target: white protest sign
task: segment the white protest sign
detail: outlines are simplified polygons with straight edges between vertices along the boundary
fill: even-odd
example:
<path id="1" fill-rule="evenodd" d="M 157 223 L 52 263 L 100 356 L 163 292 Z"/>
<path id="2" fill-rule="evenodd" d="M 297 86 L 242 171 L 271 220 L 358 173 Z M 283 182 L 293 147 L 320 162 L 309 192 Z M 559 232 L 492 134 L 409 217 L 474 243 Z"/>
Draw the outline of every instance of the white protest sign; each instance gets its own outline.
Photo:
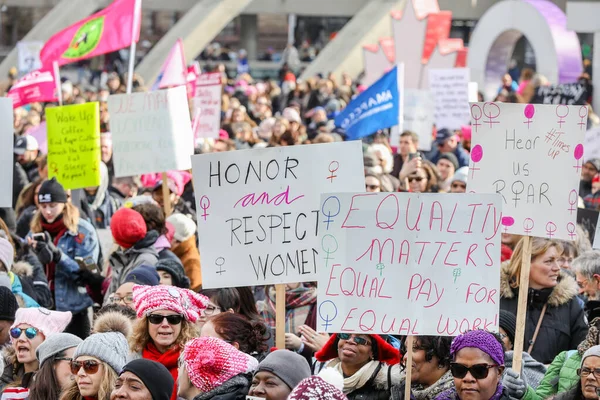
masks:
<path id="1" fill-rule="evenodd" d="M 198 155 L 192 157 L 193 180 L 196 196 L 200 253 L 202 264 L 203 287 L 216 288 L 313 281 L 317 280 L 319 237 L 319 221 L 322 217 L 320 206 L 320 194 L 329 191 L 365 191 L 362 148 L 360 140 L 340 143 L 282 147 Z"/>
<path id="2" fill-rule="evenodd" d="M 594 249 L 600 249 L 600 224 L 597 223 L 595 232 L 594 241 L 592 247 Z M 600 222 L 600 216 L 599 214 L 598 222 Z"/>
<path id="3" fill-rule="evenodd" d="M 471 158 L 467 191 L 479 193 L 499 193 L 503 199 L 503 232 L 515 234 L 569 240 L 576 239 L 576 223 L 580 174 L 583 163 L 583 144 L 588 108 L 581 106 L 517 104 L 501 103 L 473 103 L 471 107 L 472 129 Z M 580 113 L 584 108 L 587 113 L 582 117 Z"/>
<path id="4" fill-rule="evenodd" d="M 13 152 L 14 138 L 13 115 L 13 102 L 11 98 L 0 98 L 0 170 L 4 172 L 0 176 L 0 207 L 6 207 L 10 208 L 14 205 L 12 203 L 13 187 L 13 179 L 14 157 Z"/>
<path id="5" fill-rule="evenodd" d="M 24 75 L 33 71 L 41 68 L 42 64 L 40 58 L 40 52 L 44 45 L 44 43 L 40 41 L 19 41 L 17 44 L 18 70 L 20 75 Z"/>
<path id="6" fill-rule="evenodd" d="M 594 158 L 600 158 L 600 127 L 596 127 L 587 131 L 585 135 L 584 146 L 585 151 L 584 160 L 587 161 Z"/>
<path id="7" fill-rule="evenodd" d="M 438 129 L 446 128 L 452 130 L 459 129 L 464 125 L 468 125 L 470 119 L 469 108 L 469 88 L 470 70 L 467 68 L 453 68 L 449 69 L 429 69 L 429 85 L 435 100 L 435 122 Z"/>
<path id="8" fill-rule="evenodd" d="M 184 170 L 192 168 L 190 158 L 194 150 L 190 144 L 193 140 L 187 97 L 186 86 L 181 86 L 173 88 L 151 92 L 114 95 L 108 97 L 108 108 L 110 115 L 110 125 L 113 142 L 113 160 L 116 177 L 133 176 L 148 173 L 155 173 L 173 170 Z"/>
<path id="9" fill-rule="evenodd" d="M 317 331 L 376 334 L 453 336 L 470 329 L 497 330 L 499 308 L 500 244 L 501 197 L 497 195 L 379 193 L 341 194 L 322 194 L 323 216 L 320 220 L 320 258 Z"/>
<path id="10" fill-rule="evenodd" d="M 419 137 L 419 150 L 427 151 L 431 150 L 432 140 L 432 130 L 434 122 L 434 116 L 432 111 L 435 107 L 434 98 L 430 91 L 426 90 L 410 89 L 404 89 L 404 121 L 403 130 L 415 132 Z M 393 132 L 398 134 L 391 137 L 391 143 L 395 145 L 400 142 L 400 131 Z"/>
<path id="11" fill-rule="evenodd" d="M 194 110 L 200 108 L 200 113 L 198 117 L 198 121 L 194 135 L 195 141 L 199 138 L 218 138 L 219 134 L 221 119 L 221 102 L 222 86 L 220 73 L 208 73 L 199 75 L 196 85 L 196 92 L 193 101 Z"/>

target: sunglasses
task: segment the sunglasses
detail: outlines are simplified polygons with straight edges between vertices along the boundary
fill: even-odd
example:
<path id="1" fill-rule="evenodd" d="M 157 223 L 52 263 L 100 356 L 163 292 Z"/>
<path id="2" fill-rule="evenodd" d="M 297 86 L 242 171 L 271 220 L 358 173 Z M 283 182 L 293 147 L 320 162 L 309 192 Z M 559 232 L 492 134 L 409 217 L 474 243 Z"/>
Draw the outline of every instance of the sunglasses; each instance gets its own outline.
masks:
<path id="1" fill-rule="evenodd" d="M 353 338 L 351 334 L 345 333 L 338 333 L 337 336 L 339 339 L 348 341 L 352 338 L 352 340 L 355 344 L 360 345 L 367 346 L 371 346 L 371 342 L 366 339 L 360 337 L 354 336 Z"/>
<path id="2" fill-rule="evenodd" d="M 17 339 L 21 336 L 24 331 L 26 333 L 25 334 L 28 339 L 32 339 L 36 337 L 39 332 L 36 328 L 32 327 L 30 327 L 25 329 L 19 328 L 14 328 L 10 330 L 10 334 L 12 338 Z"/>
<path id="3" fill-rule="evenodd" d="M 450 367 L 451 373 L 453 377 L 461 379 L 465 377 L 469 372 L 475 380 L 479 380 L 484 379 L 489 375 L 489 369 L 499 366 L 498 365 L 478 364 L 473 365 L 470 367 L 457 363 L 451 363 Z"/>
<path id="4" fill-rule="evenodd" d="M 80 362 L 75 361 L 71 361 L 71 373 L 76 376 L 82 367 L 83 367 L 85 374 L 94 374 L 98 372 L 100 364 L 99 362 L 92 360 L 88 360 Z"/>
<path id="5" fill-rule="evenodd" d="M 166 316 L 154 314 L 150 314 L 146 317 L 150 323 L 154 325 L 159 325 L 166 319 L 169 325 L 177 325 L 181 323 L 184 318 L 182 315 L 170 315 Z"/>

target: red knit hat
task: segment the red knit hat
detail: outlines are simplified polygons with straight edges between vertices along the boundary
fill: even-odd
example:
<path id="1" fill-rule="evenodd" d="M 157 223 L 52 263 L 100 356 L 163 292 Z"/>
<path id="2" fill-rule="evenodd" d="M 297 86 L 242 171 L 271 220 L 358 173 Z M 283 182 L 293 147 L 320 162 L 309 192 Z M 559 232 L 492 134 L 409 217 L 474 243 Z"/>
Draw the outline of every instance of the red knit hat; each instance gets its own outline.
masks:
<path id="1" fill-rule="evenodd" d="M 388 343 L 378 334 L 367 335 L 372 339 L 377 351 L 375 359 L 390 365 L 394 365 L 399 363 L 402 357 L 399 350 Z M 338 340 L 337 334 L 332 334 L 329 339 L 322 349 L 315 354 L 316 359 L 321 362 L 324 362 L 338 357 L 338 350 L 337 346 Z"/>
<path id="2" fill-rule="evenodd" d="M 600 174 L 596 174 L 592 180 L 592 183 L 600 182 Z"/>
<path id="3" fill-rule="evenodd" d="M 126 249 L 130 248 L 145 237 L 147 233 L 147 227 L 144 219 L 140 213 L 130 208 L 120 208 L 112 217 L 110 226 L 114 241 L 120 246 Z"/>

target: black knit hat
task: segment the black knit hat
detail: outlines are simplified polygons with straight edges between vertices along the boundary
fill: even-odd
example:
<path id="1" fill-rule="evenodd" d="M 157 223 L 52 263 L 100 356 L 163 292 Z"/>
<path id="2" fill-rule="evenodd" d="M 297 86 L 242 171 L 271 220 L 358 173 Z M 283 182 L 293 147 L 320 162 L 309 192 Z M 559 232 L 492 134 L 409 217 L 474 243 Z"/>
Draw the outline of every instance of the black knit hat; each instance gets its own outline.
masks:
<path id="1" fill-rule="evenodd" d="M 156 271 L 164 271 L 170 274 L 172 278 L 172 285 L 180 288 L 189 289 L 190 285 L 190 280 L 185 274 L 182 264 L 172 259 L 160 259 L 155 265 Z"/>
<path id="2" fill-rule="evenodd" d="M 160 363 L 147 359 L 136 359 L 126 364 L 119 375 L 121 375 L 125 372 L 129 371 L 138 377 L 144 384 L 150 393 L 153 400 L 169 400 L 171 397 L 175 382 L 171 374 L 167 368 Z"/>
<path id="3" fill-rule="evenodd" d="M 65 191 L 62 185 L 56 181 L 56 177 L 53 177 L 52 179 L 44 181 L 41 186 L 38 195 L 38 201 L 40 204 L 49 203 L 67 203 L 67 196 Z"/>
<path id="4" fill-rule="evenodd" d="M 504 310 L 500 310 L 499 317 L 499 327 L 503 329 L 506 333 L 512 344 L 514 341 L 516 330 L 516 316 L 512 313 L 508 311 Z"/>
<path id="5" fill-rule="evenodd" d="M 0 320 L 6 321 L 10 321 L 14 322 L 15 318 L 15 313 L 19 306 L 15 297 L 10 288 L 0 286 Z"/>

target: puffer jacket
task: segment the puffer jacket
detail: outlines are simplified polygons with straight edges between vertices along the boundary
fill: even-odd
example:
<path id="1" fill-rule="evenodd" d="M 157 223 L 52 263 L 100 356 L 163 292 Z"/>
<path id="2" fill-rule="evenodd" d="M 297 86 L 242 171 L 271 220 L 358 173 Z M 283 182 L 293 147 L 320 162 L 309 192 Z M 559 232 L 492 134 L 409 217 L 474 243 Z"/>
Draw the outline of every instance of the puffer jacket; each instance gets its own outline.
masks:
<path id="1" fill-rule="evenodd" d="M 529 386 L 523 400 L 541 400 L 549 398 L 557 394 L 563 393 L 570 390 L 579 383 L 579 377 L 576 370 L 580 367 L 581 361 L 581 355 L 577 350 L 563 351 L 558 355 L 548 367 L 547 371 L 539 385 L 535 390 Z"/>
<path id="2" fill-rule="evenodd" d="M 576 348 L 586 337 L 588 329 L 583 308 L 577 297 L 578 289 L 576 282 L 571 276 L 561 272 L 556 287 L 540 290 L 530 289 L 528 295 L 525 334 L 524 342 L 526 349 L 531 341 L 543 307 L 547 303 L 547 309 L 542 322 L 540 330 L 533 348 L 530 354 L 534 359 L 548 365 L 560 352 Z M 514 289 L 510 287 L 509 278 L 508 262 L 504 262 L 501 268 L 500 293 L 501 293 L 500 308 L 517 315 L 518 288 Z"/>
<path id="3" fill-rule="evenodd" d="M 251 378 L 251 374 L 240 374 L 233 377 L 209 392 L 199 394 L 192 400 L 245 400 L 250 388 Z"/>

